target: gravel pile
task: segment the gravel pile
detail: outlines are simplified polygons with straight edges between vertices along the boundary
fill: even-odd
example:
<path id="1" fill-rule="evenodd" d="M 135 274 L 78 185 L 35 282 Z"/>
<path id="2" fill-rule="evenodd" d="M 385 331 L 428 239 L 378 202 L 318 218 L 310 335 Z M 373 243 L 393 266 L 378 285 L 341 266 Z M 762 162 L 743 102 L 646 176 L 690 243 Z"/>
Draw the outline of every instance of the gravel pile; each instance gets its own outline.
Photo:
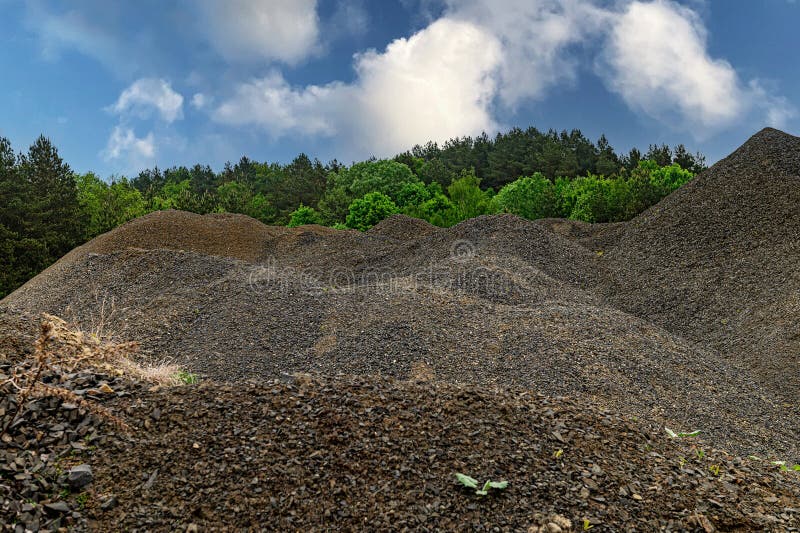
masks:
<path id="1" fill-rule="evenodd" d="M 565 399 L 420 382 L 402 383 L 378 379 L 344 378 L 184 388 L 145 394 L 127 412 L 133 423 L 142 426 L 133 438 L 97 453 L 97 489 L 113 489 L 120 505 L 109 513 L 94 513 L 99 528 L 116 527 L 178 530 L 193 523 L 210 528 L 322 529 L 429 530 L 521 530 L 560 514 L 582 530 L 584 520 L 603 529 L 672 530 L 713 528 L 751 530 L 800 528 L 800 487 L 797 476 L 758 461 L 742 461 L 708 449 L 699 455 L 689 442 L 672 442 L 643 432 L 612 413 Z M 456 484 L 452 474 L 457 471 L 477 478 L 509 481 L 509 489 L 481 499 Z"/>
<path id="2" fill-rule="evenodd" d="M 104 436 L 88 454 L 92 472 L 71 525 L 99 530 L 215 531 L 220 530 L 411 530 L 538 531 L 580 531 L 590 525 L 600 530 L 673 531 L 797 531 L 800 526 L 800 477 L 761 460 L 735 458 L 691 439 L 669 440 L 589 403 L 513 390 L 453 386 L 426 381 L 404 382 L 362 377 L 328 379 L 300 376 L 291 380 L 225 385 L 209 384 L 138 392 L 134 397 L 121 397 L 108 401 L 134 429 L 130 436 Z M 508 481 L 508 487 L 481 497 L 456 483 L 454 472 L 464 473 L 481 480 Z"/>
<path id="3" fill-rule="evenodd" d="M 615 247 L 604 255 L 604 261 L 615 275 L 608 289 L 608 299 L 612 304 L 698 343 L 708 345 L 732 360 L 746 364 L 774 390 L 785 392 L 786 401 L 796 404 L 800 389 L 800 246 L 800 138 L 769 128 L 755 135 L 739 149 L 669 197 L 626 225 L 624 233 Z"/>
<path id="4" fill-rule="evenodd" d="M 244 216 L 157 212 L 132 222 L 80 247 L 1 302 L 0 351 L 25 355 L 32 317 L 43 311 L 73 319 L 89 330 L 103 324 L 119 338 L 141 341 L 145 358 L 169 359 L 203 376 L 204 388 L 148 394 L 118 406 L 153 435 L 106 446 L 107 484 L 131 485 L 130 501 L 115 514 L 98 514 L 92 519 L 118 521 L 132 528 L 188 527 L 192 523 L 237 528 L 263 520 L 272 527 L 319 527 L 331 520 L 340 527 L 359 527 L 353 520 L 390 521 L 410 527 L 451 528 L 459 512 L 473 528 L 489 522 L 517 529 L 559 513 L 556 507 L 539 506 L 533 488 L 524 493 L 528 508 L 504 493 L 487 512 L 484 503 L 425 502 L 395 489 L 387 493 L 375 476 L 405 479 L 384 468 L 413 448 L 396 448 L 391 436 L 375 430 L 389 412 L 419 404 L 421 414 L 403 423 L 423 459 L 425 440 L 459 424 L 477 424 L 465 433 L 479 454 L 487 454 L 490 444 L 510 457 L 547 437 L 536 414 L 526 426 L 505 403 L 525 390 L 547 395 L 531 413 L 562 409 L 590 434 L 599 434 L 620 475 L 663 490 L 646 509 L 615 503 L 610 491 L 585 509 L 605 509 L 597 524 L 645 524 L 637 529 L 706 527 L 785 530 L 797 520 L 793 511 L 727 501 L 700 467 L 690 488 L 708 496 L 711 507 L 687 500 L 690 485 L 664 485 L 646 476 L 667 476 L 646 452 L 629 460 L 623 451 L 635 449 L 620 425 L 625 416 L 653 440 L 668 426 L 677 430 L 702 430 L 703 445 L 737 454 L 800 462 L 797 356 L 800 351 L 800 275 L 797 270 L 800 224 L 800 139 L 765 129 L 730 156 L 658 205 L 627 224 L 592 225 L 553 219 L 531 222 L 509 215 L 479 217 L 444 230 L 398 215 L 364 233 L 309 226 L 294 228 L 266 227 Z M 295 439 L 316 424 L 335 424 L 305 436 L 318 446 L 317 437 L 349 428 L 354 437 L 321 449 L 319 459 L 335 466 L 331 478 L 308 469 L 317 463 L 301 460 L 312 448 L 282 449 L 283 436 Z M 498 401 L 490 426 L 465 404 L 449 418 L 441 410 L 448 397 L 473 397 L 479 389 L 518 391 L 491 393 Z M 250 470 L 232 442 L 246 438 L 261 443 L 265 470 Z M 369 412 L 331 406 L 363 393 L 384 398 L 378 420 Z M 572 483 L 582 476 L 569 469 L 551 494 L 543 485 L 543 503 L 557 492 L 577 505 Z M 722 455 L 714 463 L 750 475 L 750 463 Z M 421 490 L 445 473 L 431 463 L 414 471 L 426 477 Z M 193 450 L 205 449 L 194 430 L 215 450 L 193 471 Z M 281 415 L 280 426 L 257 424 L 264 416 L 259 401 Z M 496 444 L 494 422 L 522 432 L 505 434 L 510 447 Z M 298 388 L 292 376 L 307 372 L 326 377 Z M 514 485 L 529 473 L 546 471 L 523 460 Z M 611 417 L 613 430 L 588 429 L 590 421 Z M 266 494 L 239 498 L 233 494 L 258 487 Z M 726 479 L 739 492 L 755 484 Z M 171 417 L 150 417 L 152 403 Z M 114 467 L 132 479 L 111 481 Z M 166 492 L 141 490 L 160 480 Z M 361 465 L 361 449 L 370 472 L 343 463 Z M 246 384 L 251 378 L 270 382 L 266 387 Z M 249 473 L 268 478 L 248 485 Z M 450 481 L 430 485 L 442 494 Z M 569 520 L 579 519 L 576 507 L 570 507 Z M 281 491 L 290 488 L 283 500 L 269 492 Z M 449 448 L 431 445 L 438 457 Z M 451 459 L 469 450 L 455 447 Z M 290 407 L 303 413 L 283 416 Z M 440 409 L 438 419 L 425 406 Z M 320 413 L 337 413 L 330 422 Z"/>
<path id="5" fill-rule="evenodd" d="M 14 418 L 19 409 L 17 391 L 8 380 L 15 372 L 29 371 L 31 347 L 0 341 L 0 428 L 10 427 L 0 438 L 0 530 L 20 532 L 28 531 L 85 530 L 92 528 L 87 513 L 87 505 L 90 500 L 101 509 L 110 509 L 117 503 L 112 495 L 104 494 L 94 486 L 93 456 L 98 449 L 118 443 L 127 438 L 103 419 L 82 405 L 57 397 L 28 397 L 18 418 Z M 115 401 L 127 401 L 143 392 L 143 385 L 124 378 L 87 371 L 64 373 L 49 369 L 41 377 L 42 382 L 73 393 L 74 397 L 102 406 Z M 19 338 L 29 338 L 36 327 L 32 317 L 7 317 L 0 318 L 6 332 L 19 331 Z"/>

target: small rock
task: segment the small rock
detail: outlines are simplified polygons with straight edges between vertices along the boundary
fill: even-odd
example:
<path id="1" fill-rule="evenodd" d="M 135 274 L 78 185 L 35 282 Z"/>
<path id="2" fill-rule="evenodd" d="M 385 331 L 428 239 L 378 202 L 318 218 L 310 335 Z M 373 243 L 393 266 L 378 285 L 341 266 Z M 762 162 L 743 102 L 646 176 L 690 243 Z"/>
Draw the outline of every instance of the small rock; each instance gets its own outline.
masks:
<path id="1" fill-rule="evenodd" d="M 62 501 L 57 502 L 49 503 L 44 504 L 44 508 L 49 511 L 56 513 L 66 513 L 70 512 L 70 507 L 66 502 Z"/>
<path id="2" fill-rule="evenodd" d="M 635 492 L 632 496 L 633 499 L 637 501 L 642 501 L 643 499 L 644 498 L 640 495 L 636 493 Z"/>
<path id="3" fill-rule="evenodd" d="M 79 490 L 89 484 L 93 481 L 93 473 L 90 465 L 86 464 L 81 464 L 69 470 L 67 480 L 70 486 L 74 490 Z"/>
<path id="4" fill-rule="evenodd" d="M 103 511 L 107 511 L 111 510 L 116 507 L 117 503 L 118 503 L 115 497 L 113 495 L 103 500 L 105 501 L 102 501 L 100 506 Z"/>
<path id="5" fill-rule="evenodd" d="M 147 481 L 143 484 L 142 489 L 145 490 L 149 490 L 153 485 L 157 477 L 158 473 L 158 468 L 156 468 L 149 477 Z"/>

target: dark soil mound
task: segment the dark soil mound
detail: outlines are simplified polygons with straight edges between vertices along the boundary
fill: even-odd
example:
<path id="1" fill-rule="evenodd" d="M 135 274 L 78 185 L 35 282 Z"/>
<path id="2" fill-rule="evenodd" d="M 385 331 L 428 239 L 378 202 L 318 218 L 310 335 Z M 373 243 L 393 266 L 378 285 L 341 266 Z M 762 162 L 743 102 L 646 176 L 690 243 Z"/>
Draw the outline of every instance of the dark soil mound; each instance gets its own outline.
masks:
<path id="1" fill-rule="evenodd" d="M 94 372 L 46 375 L 47 380 L 109 410 L 132 429 L 127 433 L 110 425 L 104 417 L 55 397 L 33 399 L 10 430 L 1 449 L 0 521 L 11 531 L 13 522 L 28 530 L 111 531 L 369 530 L 579 531 L 591 526 L 601 530 L 789 531 L 800 526 L 800 476 L 759 459 L 736 459 L 696 438 L 673 440 L 584 400 L 543 396 L 520 390 L 440 384 L 425 378 L 402 382 L 378 378 L 318 378 L 306 375 L 259 383 L 203 384 L 159 389 Z M 508 481 L 508 487 L 481 497 L 455 482 L 456 471 L 480 480 Z M 0 388 L 0 408 L 14 410 L 14 395 L 7 383 Z M 13 373 L 8 361 L 0 361 L 0 371 Z"/>
<path id="2" fill-rule="evenodd" d="M 782 473 L 766 462 L 742 461 L 705 448 L 701 458 L 689 442 L 675 442 L 645 432 L 613 414 L 572 400 L 492 390 L 358 378 L 350 379 L 182 388 L 143 394 L 128 414 L 140 433 L 98 452 L 96 491 L 113 492 L 120 504 L 111 512 L 89 509 L 97 528 L 179 529 L 194 523 L 213 529 L 252 528 L 310 530 L 521 530 L 564 517 L 572 522 L 574 531 L 583 530 L 585 520 L 603 530 L 703 530 L 704 524 L 724 530 L 779 530 L 800 526 L 800 485 L 796 472 Z M 478 478 L 509 481 L 508 488 L 481 498 L 454 482 L 454 471 Z"/>
<path id="3" fill-rule="evenodd" d="M 765 129 L 754 136 L 739 149 L 669 197 L 625 226 L 625 232 L 613 250 L 604 256 L 617 277 L 608 296 L 615 305 L 699 343 L 707 344 L 734 360 L 744 362 L 776 388 L 785 390 L 792 403 L 800 392 L 799 356 L 800 352 L 800 212 L 800 139 L 773 129 Z"/>
<path id="4" fill-rule="evenodd" d="M 67 313 L 92 328 L 104 298 L 110 322 L 119 338 L 139 339 L 152 356 L 173 359 L 207 378 L 225 381 L 245 380 L 257 375 L 269 379 L 307 370 L 327 374 L 381 374 L 404 379 L 422 370 L 443 381 L 525 387 L 549 394 L 581 394 L 614 409 L 673 427 L 700 428 L 716 445 L 743 453 L 759 453 L 780 457 L 800 457 L 794 421 L 799 411 L 781 406 L 770 392 L 760 389 L 746 369 L 728 363 L 712 351 L 690 343 L 640 319 L 607 306 L 587 292 L 557 280 L 524 261 L 483 257 L 447 258 L 413 274 L 348 278 L 319 278 L 301 269 L 261 265 L 187 252 L 130 250 L 111 254 L 89 256 L 51 278 L 47 305 L 35 300 L 26 303 L 52 313 Z M 81 292 L 89 273 L 91 284 L 104 292 Z M 13 299 L 19 305 L 23 292 Z"/>
<path id="5" fill-rule="evenodd" d="M 86 326 L 105 322 L 122 338 L 141 341 L 151 358 L 172 358 L 209 380 L 231 382 L 230 387 L 149 397 L 130 411 L 165 401 L 160 413 L 174 408 L 176 428 L 189 423 L 181 405 L 205 405 L 218 395 L 221 408 L 240 413 L 227 405 L 253 396 L 268 404 L 271 388 L 240 389 L 248 379 L 284 379 L 299 372 L 430 379 L 449 384 L 413 390 L 372 378 L 314 385 L 314 398 L 340 386 L 353 399 L 363 387 L 389 399 L 382 409 L 407 409 L 403 394 L 424 407 L 426 393 L 442 405 L 441 389 L 458 396 L 461 387 L 511 388 L 578 397 L 578 404 L 563 403 L 576 421 L 597 416 L 586 402 L 638 419 L 648 431 L 701 429 L 708 444 L 744 455 L 755 453 L 782 460 L 800 460 L 798 355 L 800 351 L 800 273 L 800 139 L 767 129 L 685 187 L 629 223 L 597 225 L 551 220 L 532 222 L 510 215 L 479 217 L 444 230 L 398 215 L 367 232 L 337 231 L 317 226 L 274 229 L 246 217 L 160 212 L 132 222 L 77 249 L 3 301 L 9 315 L 46 311 L 74 318 Z M 292 515 L 301 529 L 325 509 L 341 527 L 356 526 L 353 517 L 384 517 L 393 507 L 380 485 L 370 479 L 336 499 L 326 500 L 340 479 L 323 492 L 298 464 L 284 462 L 282 472 L 291 478 L 291 500 L 264 500 L 284 527 Z M 232 527 L 252 523 L 259 511 L 228 513 L 234 483 L 247 483 L 231 473 L 249 468 L 215 452 L 216 464 L 204 458 L 201 470 L 189 472 L 181 447 L 174 446 L 175 466 L 188 469 L 184 474 L 169 473 L 169 491 L 179 491 L 176 483 L 218 471 L 222 502 L 193 504 L 211 493 L 179 493 L 194 506 L 199 523 L 226 516 Z M 484 507 L 404 508 L 391 519 L 410 527 L 453 527 L 451 511 L 466 512 L 472 525 L 479 525 Z M 587 506 L 604 505 L 608 516 L 674 519 L 673 530 L 689 518 L 659 505 L 683 505 L 690 514 L 699 504 L 656 501 L 638 514 L 614 505 L 607 494 Z M 315 427 L 305 412 L 284 425 L 246 430 L 259 438 L 267 453 L 293 454 L 279 447 L 285 435 L 297 440 L 305 427 Z M 126 507 L 123 524 L 147 527 L 147 512 L 157 527 L 189 521 L 175 511 L 179 496 L 164 496 L 162 509 Z M 346 449 L 324 448 L 360 465 L 356 451 L 363 449 L 390 464 L 403 453 L 354 431 Z M 133 458 L 155 468 L 158 446 L 187 439 L 164 427 L 165 434 L 124 445 Z M 723 524 L 755 524 L 767 507 L 727 507 L 715 511 Z M 422 436 L 440 432 L 459 418 L 438 420 L 423 408 L 416 426 Z M 208 424 L 197 429 L 214 443 L 212 423 L 238 438 L 235 415 L 222 420 L 210 415 Z M 498 524 L 521 525 L 511 507 L 500 507 L 489 517 Z M 265 466 L 271 484 L 284 482 L 275 466 Z M 609 454 L 629 448 L 606 436 Z M 14 335 L 0 335 L 0 345 L 14 349 Z M 529 427 L 509 414 L 508 427 Z M 376 488 L 373 497 L 359 493 L 364 485 Z M 343 415 L 337 419 L 347 428 L 357 423 Z M 697 481 L 696 490 L 709 491 L 707 481 Z M 477 425 L 469 435 L 476 441 L 481 434 Z M 538 472 L 531 463 L 520 463 L 528 471 Z M 280 394 L 295 395 L 273 383 Z M 567 490 L 572 501 L 580 487 Z M 453 415 L 469 419 L 466 409 Z M 343 398 L 334 390 L 330 402 Z"/>
<path id="6" fill-rule="evenodd" d="M 404 241 L 414 240 L 420 237 L 443 231 L 442 229 L 425 221 L 405 215 L 398 214 L 385 219 L 369 230 L 369 234 L 374 234 L 381 235 Z"/>

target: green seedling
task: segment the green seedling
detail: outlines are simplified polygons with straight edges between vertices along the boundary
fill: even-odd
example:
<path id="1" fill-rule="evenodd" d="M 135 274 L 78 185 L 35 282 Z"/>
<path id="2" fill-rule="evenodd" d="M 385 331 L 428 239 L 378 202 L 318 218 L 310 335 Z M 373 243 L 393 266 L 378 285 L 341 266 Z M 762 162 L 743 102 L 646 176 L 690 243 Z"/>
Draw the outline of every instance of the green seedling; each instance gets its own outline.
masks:
<path id="1" fill-rule="evenodd" d="M 80 494 L 76 497 L 77 504 L 78 502 L 79 509 L 84 509 L 89 499 L 89 494 L 85 492 Z"/>
<path id="2" fill-rule="evenodd" d="M 181 383 L 189 385 L 192 384 L 196 384 L 198 380 L 197 375 L 187 371 L 182 370 L 177 373 L 176 377 Z"/>
<path id="3" fill-rule="evenodd" d="M 779 467 L 781 471 L 796 471 L 800 472 L 800 464 L 795 464 L 791 467 L 784 461 L 773 461 L 770 463 Z"/>
<path id="4" fill-rule="evenodd" d="M 701 432 L 701 430 L 697 430 L 690 432 L 676 432 L 665 426 L 665 432 L 668 434 L 669 438 L 680 438 L 693 437 L 699 435 Z"/>
<path id="5" fill-rule="evenodd" d="M 559 449 L 553 453 L 553 457 L 556 459 L 560 459 L 564 452 L 563 453 L 563 449 Z"/>
<path id="6" fill-rule="evenodd" d="M 709 466 L 709 471 L 716 476 L 720 476 L 720 470 L 721 468 L 719 464 L 714 464 Z"/>
<path id="7" fill-rule="evenodd" d="M 702 459 L 705 457 L 705 453 L 704 450 L 700 449 L 698 449 L 697 448 L 696 453 L 698 459 Z"/>
<path id="8" fill-rule="evenodd" d="M 588 531 L 594 527 L 595 526 L 591 524 L 589 519 L 584 519 L 583 522 L 583 531 Z"/>
<path id="9" fill-rule="evenodd" d="M 470 476 L 460 473 L 456 473 L 455 476 L 460 483 L 468 488 L 475 489 L 477 496 L 484 496 L 488 495 L 488 491 L 492 488 L 500 490 L 507 488 L 509 482 L 505 481 L 495 482 L 488 479 L 481 489 L 478 488 L 478 481 Z"/>

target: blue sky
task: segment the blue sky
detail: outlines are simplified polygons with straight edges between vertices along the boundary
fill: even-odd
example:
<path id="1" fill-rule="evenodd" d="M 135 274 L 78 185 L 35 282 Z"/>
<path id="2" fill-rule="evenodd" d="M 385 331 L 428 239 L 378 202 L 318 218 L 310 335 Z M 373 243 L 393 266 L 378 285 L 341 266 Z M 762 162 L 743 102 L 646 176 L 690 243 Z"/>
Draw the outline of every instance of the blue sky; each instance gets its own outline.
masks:
<path id="1" fill-rule="evenodd" d="M 0 135 L 8 138 L 17 150 L 26 149 L 41 132 L 51 138 L 75 171 L 131 175 L 146 167 L 201 163 L 218 168 L 245 155 L 257 160 L 287 162 L 300 152 L 322 159 L 356 160 L 391 156 L 425 141 L 506 130 L 511 126 L 581 130 L 594 140 L 603 132 L 618 151 L 654 143 L 683 143 L 715 160 L 724 156 L 757 130 L 768 125 L 800 134 L 800 36 L 800 0 L 645 0 L 318 0 L 190 0 L 122 2 L 75 0 L 68 2 L 0 0 Z"/>

